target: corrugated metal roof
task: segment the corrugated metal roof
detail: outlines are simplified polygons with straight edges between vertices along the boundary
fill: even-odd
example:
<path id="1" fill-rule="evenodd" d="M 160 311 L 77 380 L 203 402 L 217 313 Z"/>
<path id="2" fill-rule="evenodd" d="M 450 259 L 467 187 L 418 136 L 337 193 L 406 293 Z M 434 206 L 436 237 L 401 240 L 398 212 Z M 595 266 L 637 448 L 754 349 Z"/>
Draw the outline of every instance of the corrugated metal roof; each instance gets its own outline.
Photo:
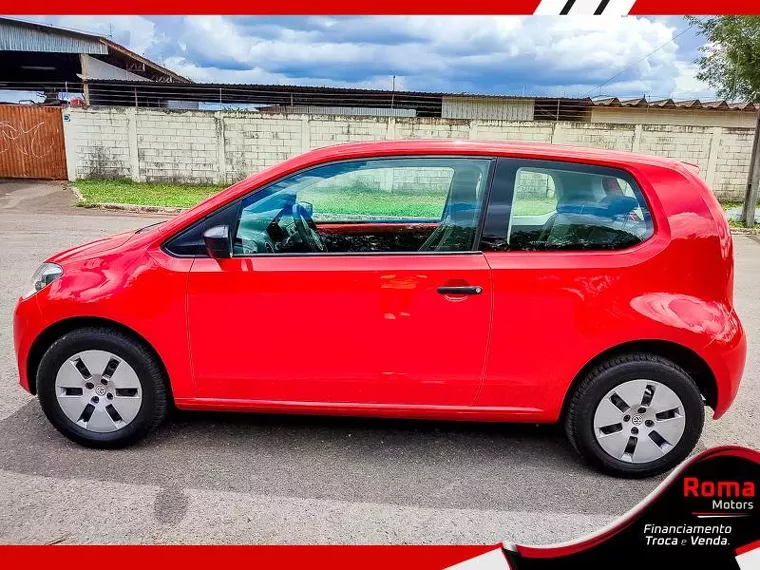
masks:
<path id="1" fill-rule="evenodd" d="M 136 60 L 170 77 L 175 81 L 189 84 L 189 80 L 109 39 L 102 36 L 4 17 L 0 17 L 0 51 L 52 52 L 57 53 L 74 53 L 108 55 L 109 49 L 118 52 L 131 59 Z"/>
<path id="2" fill-rule="evenodd" d="M 101 37 L 52 27 L 34 23 L 20 21 L 8 18 L 0 18 L 0 51 L 54 52 L 63 53 L 108 54 L 108 47 L 101 41 Z"/>
<path id="3" fill-rule="evenodd" d="M 121 53 L 129 58 L 134 59 L 154 69 L 171 77 L 175 81 L 182 83 L 192 83 L 190 80 L 144 57 L 136 53 L 121 45 L 106 38 L 100 38 L 100 41 L 109 48 Z"/>
<path id="4" fill-rule="evenodd" d="M 723 100 L 717 100 L 701 101 L 697 99 L 683 100 L 668 99 L 648 100 L 644 97 L 634 98 L 623 98 L 611 97 L 609 98 L 594 99 L 592 102 L 594 106 L 613 107 L 665 108 L 687 109 L 694 110 L 700 109 L 715 110 L 723 110 L 756 111 L 760 110 L 760 103 L 734 102 Z"/>
<path id="5" fill-rule="evenodd" d="M 427 99 L 445 97 L 483 98 L 517 100 L 562 101 L 584 103 L 588 104 L 593 101 L 589 98 L 509 95 L 480 94 L 463 92 L 457 93 L 425 91 L 416 91 L 343 87 L 285 84 L 220 83 L 199 83 L 193 82 L 191 88 L 208 89 L 217 89 L 221 88 L 232 92 L 255 91 L 271 93 L 348 94 L 391 96 L 391 95 L 413 97 Z M 100 83 L 106 84 L 115 82 L 104 81 Z"/>
<path id="6" fill-rule="evenodd" d="M 353 95 L 358 97 L 373 96 L 388 98 L 393 97 L 410 100 L 429 100 L 439 98 L 451 98 L 507 100 L 531 100 L 537 103 L 544 102 L 559 102 L 572 104 L 617 107 L 646 107 L 728 110 L 760 110 L 760 103 L 718 101 L 682 100 L 670 99 L 648 100 L 644 97 L 630 98 L 622 98 L 614 97 L 593 99 L 588 97 L 584 98 L 512 95 L 412 91 L 304 85 L 280 84 L 209 83 L 191 83 L 184 88 L 190 90 L 231 93 L 263 93 L 284 95 L 295 94 Z M 103 86 L 120 84 L 127 85 L 131 83 L 127 81 L 98 81 Z"/>

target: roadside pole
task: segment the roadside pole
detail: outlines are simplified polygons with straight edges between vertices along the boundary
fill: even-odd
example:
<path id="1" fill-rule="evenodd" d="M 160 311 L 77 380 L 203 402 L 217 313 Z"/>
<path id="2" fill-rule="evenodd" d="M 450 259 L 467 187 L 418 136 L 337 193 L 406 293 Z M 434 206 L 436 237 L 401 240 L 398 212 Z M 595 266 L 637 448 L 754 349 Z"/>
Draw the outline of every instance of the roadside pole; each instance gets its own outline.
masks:
<path id="1" fill-rule="evenodd" d="M 751 162 L 742 214 L 742 219 L 746 227 L 753 227 L 755 222 L 755 215 L 760 183 L 760 110 L 759 110 L 756 125 Z"/>

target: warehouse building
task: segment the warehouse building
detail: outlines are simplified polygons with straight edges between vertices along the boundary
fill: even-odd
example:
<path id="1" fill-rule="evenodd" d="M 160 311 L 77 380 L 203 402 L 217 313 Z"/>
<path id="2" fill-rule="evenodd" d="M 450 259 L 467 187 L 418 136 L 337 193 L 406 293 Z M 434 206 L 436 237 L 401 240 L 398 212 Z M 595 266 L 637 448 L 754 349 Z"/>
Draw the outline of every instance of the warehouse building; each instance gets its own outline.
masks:
<path id="1" fill-rule="evenodd" d="M 87 97 L 90 81 L 119 80 L 132 82 L 189 83 L 187 79 L 104 37 L 10 18 L 0 18 L 0 88 L 17 91 L 43 92 L 47 102 L 55 102 L 62 93 L 82 93 Z"/>

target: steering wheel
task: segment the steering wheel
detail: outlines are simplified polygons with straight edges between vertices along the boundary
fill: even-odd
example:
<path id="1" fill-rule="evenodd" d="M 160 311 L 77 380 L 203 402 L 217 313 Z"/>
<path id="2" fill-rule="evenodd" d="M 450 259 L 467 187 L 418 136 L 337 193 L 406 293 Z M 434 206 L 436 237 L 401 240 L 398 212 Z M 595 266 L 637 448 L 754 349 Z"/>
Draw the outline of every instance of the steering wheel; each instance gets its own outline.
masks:
<path id="1" fill-rule="evenodd" d="M 319 233 L 311 215 L 304 205 L 299 202 L 295 202 L 292 208 L 292 216 L 295 227 L 298 234 L 308 251 L 319 253 L 327 252 L 327 248 L 322 238 Z"/>

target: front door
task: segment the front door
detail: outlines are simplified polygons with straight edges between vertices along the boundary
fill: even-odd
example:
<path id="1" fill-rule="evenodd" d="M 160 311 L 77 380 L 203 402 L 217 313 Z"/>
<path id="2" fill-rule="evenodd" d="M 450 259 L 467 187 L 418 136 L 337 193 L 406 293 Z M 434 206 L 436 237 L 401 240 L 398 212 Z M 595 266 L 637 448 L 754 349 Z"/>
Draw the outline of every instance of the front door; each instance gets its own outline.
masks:
<path id="1" fill-rule="evenodd" d="M 375 404 L 465 406 L 473 403 L 480 385 L 489 331 L 492 295 L 490 270 L 482 253 L 472 251 L 491 161 L 459 158 L 419 158 L 334 163 L 296 174 L 244 198 L 230 225 L 235 247 L 231 259 L 196 258 L 188 283 L 188 321 L 194 373 L 199 397 L 243 400 Z"/>

